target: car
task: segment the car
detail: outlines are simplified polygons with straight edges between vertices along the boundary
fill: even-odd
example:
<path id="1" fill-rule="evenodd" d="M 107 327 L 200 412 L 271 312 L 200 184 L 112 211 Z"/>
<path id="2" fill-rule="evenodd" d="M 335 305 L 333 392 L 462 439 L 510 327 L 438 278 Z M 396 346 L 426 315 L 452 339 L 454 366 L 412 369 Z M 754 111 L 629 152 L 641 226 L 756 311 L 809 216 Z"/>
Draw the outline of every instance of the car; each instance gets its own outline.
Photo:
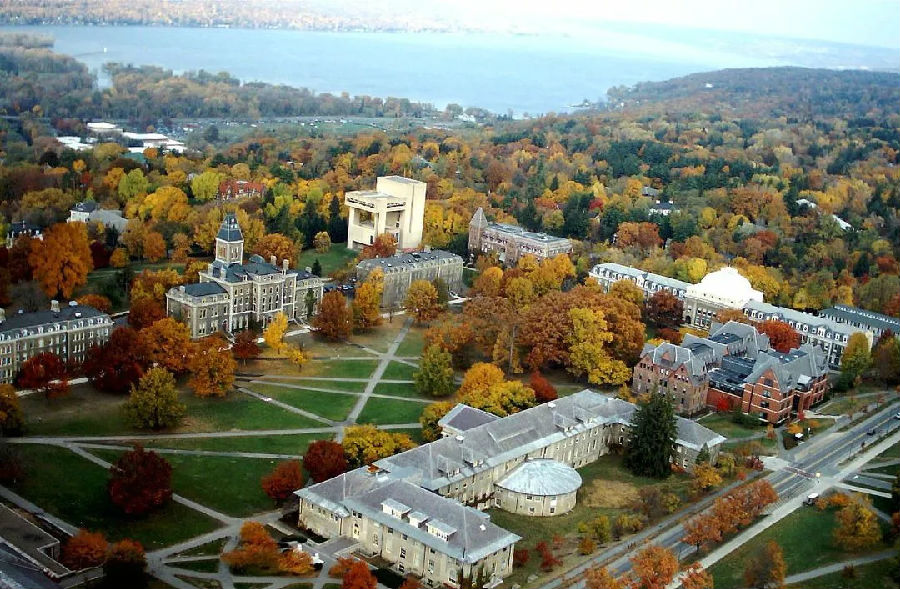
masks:
<path id="1" fill-rule="evenodd" d="M 876 435 L 877 431 L 875 428 L 874 428 L 867 431 L 867 435 L 872 436 Z"/>
<path id="2" fill-rule="evenodd" d="M 900 420 L 900 412 L 898 412 L 898 413 L 894 415 L 894 419 L 899 420 Z"/>

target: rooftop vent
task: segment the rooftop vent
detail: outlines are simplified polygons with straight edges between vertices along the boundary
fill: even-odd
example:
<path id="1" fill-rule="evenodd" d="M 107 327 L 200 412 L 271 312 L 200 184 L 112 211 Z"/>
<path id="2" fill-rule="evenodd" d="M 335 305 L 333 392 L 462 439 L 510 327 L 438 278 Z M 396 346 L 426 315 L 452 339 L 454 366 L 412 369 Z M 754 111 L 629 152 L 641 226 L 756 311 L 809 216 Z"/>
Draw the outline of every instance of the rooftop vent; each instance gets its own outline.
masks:
<path id="1" fill-rule="evenodd" d="M 69 307 L 75 307 L 78 305 L 77 301 L 71 301 L 68 303 Z"/>

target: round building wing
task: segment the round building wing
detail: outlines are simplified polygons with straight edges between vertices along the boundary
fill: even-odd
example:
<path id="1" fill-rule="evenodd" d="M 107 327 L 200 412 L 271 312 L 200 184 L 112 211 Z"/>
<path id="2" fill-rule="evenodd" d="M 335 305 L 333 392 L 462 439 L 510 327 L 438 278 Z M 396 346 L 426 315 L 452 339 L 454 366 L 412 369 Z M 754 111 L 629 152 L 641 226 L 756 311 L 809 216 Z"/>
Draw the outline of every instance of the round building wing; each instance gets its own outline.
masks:
<path id="1" fill-rule="evenodd" d="M 495 504 L 502 509 L 515 513 L 536 516 L 551 516 L 568 512 L 575 506 L 577 490 L 582 486 L 582 478 L 575 469 L 563 463 L 550 459 L 533 459 L 524 462 L 495 484 Z"/>

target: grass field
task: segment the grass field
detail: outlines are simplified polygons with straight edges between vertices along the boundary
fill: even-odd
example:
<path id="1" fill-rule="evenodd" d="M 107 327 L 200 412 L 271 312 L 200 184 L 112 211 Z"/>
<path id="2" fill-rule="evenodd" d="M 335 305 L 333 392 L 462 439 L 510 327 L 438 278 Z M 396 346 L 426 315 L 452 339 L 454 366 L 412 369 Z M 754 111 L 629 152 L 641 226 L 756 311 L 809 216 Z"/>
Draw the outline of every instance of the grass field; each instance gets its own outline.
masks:
<path id="1" fill-rule="evenodd" d="M 107 489 L 108 474 L 106 470 L 63 448 L 37 445 L 22 445 L 19 449 L 26 475 L 23 483 L 14 490 L 47 511 L 76 526 L 104 532 L 108 539 L 132 538 L 139 541 L 149 550 L 161 548 L 219 528 L 218 522 L 175 502 L 170 502 L 162 508 L 142 518 L 130 518 L 121 514 L 108 498 Z"/>
<path id="2" fill-rule="evenodd" d="M 145 439 L 139 440 L 146 448 L 159 448 L 224 452 L 240 452 L 303 455 L 310 443 L 318 439 L 331 439 L 331 434 L 286 434 L 261 437 L 238 436 L 232 437 L 189 439 Z"/>
<path id="3" fill-rule="evenodd" d="M 374 371 L 378 363 L 376 359 L 370 360 L 313 360 L 304 365 L 302 371 L 299 375 L 310 377 L 322 377 L 361 378 L 369 378 Z"/>
<path id="4" fill-rule="evenodd" d="M 782 547 L 787 568 L 787 576 L 850 558 L 854 556 L 835 547 L 832 540 L 832 534 L 836 524 L 833 510 L 820 511 L 814 508 L 802 507 L 762 532 L 740 548 L 711 567 L 709 571 L 713 574 L 716 589 L 731 589 L 745 586 L 743 573 L 747 563 L 757 550 L 773 539 Z M 874 550 L 884 549 L 882 545 Z"/>
<path id="5" fill-rule="evenodd" d="M 853 567 L 853 578 L 845 578 L 842 571 L 807 580 L 799 584 L 789 584 L 785 586 L 789 589 L 884 589 L 898 586 L 889 578 L 889 561 L 881 561 Z"/>
<path id="6" fill-rule="evenodd" d="M 216 431 L 270 429 L 282 429 L 322 427 L 322 423 L 278 408 L 243 393 L 232 392 L 224 399 L 203 399 L 190 395 L 183 395 L 181 401 L 187 405 L 187 415 L 182 424 L 181 430 L 196 431 Z"/>
<path id="7" fill-rule="evenodd" d="M 728 438 L 739 438 L 765 432 L 765 428 L 761 426 L 757 427 L 753 426 L 746 426 L 732 422 L 731 413 L 719 413 L 717 414 L 712 414 L 699 420 L 698 423 Z"/>
<path id="8" fill-rule="evenodd" d="M 399 345 L 396 354 L 397 356 L 406 357 L 417 357 L 421 356 L 423 350 L 424 332 L 423 328 L 411 328 L 404 339 Z"/>
<path id="9" fill-rule="evenodd" d="M 427 404 L 416 402 L 376 398 L 372 397 L 368 400 L 357 421 L 359 423 L 384 424 L 416 423 Z"/>
<path id="10" fill-rule="evenodd" d="M 278 461 L 274 460 L 227 457 L 180 455 L 167 454 L 163 456 L 172 466 L 172 487 L 174 492 L 223 513 L 236 517 L 242 517 L 275 508 L 272 502 L 263 492 L 260 483 L 261 478 L 273 470 Z M 121 451 L 92 449 L 90 452 L 102 459 L 112 463 L 121 455 Z"/>
<path id="11" fill-rule="evenodd" d="M 267 395 L 291 406 L 311 412 L 334 421 L 341 421 L 346 419 L 358 399 L 358 395 L 331 393 L 325 393 L 318 391 L 273 385 L 261 384 L 256 384 L 251 387 L 256 392 Z"/>
<path id="12" fill-rule="evenodd" d="M 323 277 L 326 277 L 335 271 L 342 268 L 349 262 L 356 259 L 358 252 L 348 249 L 345 243 L 333 243 L 327 253 L 320 253 L 313 249 L 309 249 L 302 252 L 299 256 L 297 262 L 297 267 L 301 269 L 308 267 L 312 267 L 317 258 L 322 268 Z"/>
<path id="13" fill-rule="evenodd" d="M 413 380 L 414 373 L 418 371 L 418 368 L 407 364 L 392 361 L 388 365 L 382 377 L 383 379 L 392 380 Z"/>
<path id="14" fill-rule="evenodd" d="M 412 398 L 425 398 L 419 394 L 413 383 L 378 383 L 375 387 L 373 393 L 380 394 Z"/>
<path id="15" fill-rule="evenodd" d="M 277 384 L 288 384 L 310 388 L 319 388 L 340 391 L 362 393 L 366 386 L 366 382 L 353 382 L 325 380 L 316 380 L 280 378 L 276 376 L 265 380 L 266 383 Z"/>

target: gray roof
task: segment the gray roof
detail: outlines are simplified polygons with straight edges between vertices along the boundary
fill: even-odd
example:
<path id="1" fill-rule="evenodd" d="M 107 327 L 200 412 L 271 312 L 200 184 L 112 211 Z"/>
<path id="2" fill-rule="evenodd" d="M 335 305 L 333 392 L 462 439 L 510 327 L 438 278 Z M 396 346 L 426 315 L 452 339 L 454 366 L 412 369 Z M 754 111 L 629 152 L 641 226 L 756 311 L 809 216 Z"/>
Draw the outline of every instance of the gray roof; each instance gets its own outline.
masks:
<path id="1" fill-rule="evenodd" d="M 543 447 L 604 423 L 630 425 L 635 405 L 622 400 L 586 390 L 582 391 L 467 430 L 463 436 L 444 438 L 375 462 L 377 466 L 391 473 L 394 477 L 408 480 L 430 490 L 435 490 Z M 684 428 L 686 438 L 679 435 L 678 443 L 691 448 L 700 448 L 705 443 L 711 446 L 725 439 L 709 429 Z M 678 418 L 679 423 L 686 420 Z"/>
<path id="2" fill-rule="evenodd" d="M 813 328 L 822 328 L 828 332 L 848 336 L 860 331 L 858 328 L 824 317 L 820 317 L 807 313 L 788 308 L 778 307 L 767 303 L 751 300 L 744 305 L 744 311 L 757 311 L 768 317 L 779 318 L 789 323 L 808 325 Z"/>
<path id="3" fill-rule="evenodd" d="M 87 219 L 92 222 L 99 222 L 106 226 L 111 226 L 122 232 L 127 225 L 128 220 L 123 217 L 121 211 L 116 209 L 97 209 L 90 213 Z"/>
<path id="4" fill-rule="evenodd" d="M 806 344 L 787 353 L 772 351 L 761 353 L 757 358 L 751 373 L 746 377 L 745 382 L 757 382 L 768 369 L 774 373 L 780 389 L 787 390 L 803 385 L 824 375 L 828 370 L 823 351 L 813 346 Z"/>
<path id="5" fill-rule="evenodd" d="M 516 493 L 545 497 L 563 495 L 575 492 L 582 484 L 582 478 L 574 468 L 555 460 L 547 459 L 531 459 L 525 461 L 506 476 L 497 482 L 497 486 Z"/>
<path id="6" fill-rule="evenodd" d="M 14 238 L 24 234 L 31 235 L 36 235 L 42 233 L 42 228 L 36 225 L 22 221 L 10 223 L 8 230 L 8 236 L 13 237 Z"/>
<path id="7" fill-rule="evenodd" d="M 67 568 L 47 555 L 44 551 L 59 545 L 59 541 L 53 536 L 36 525 L 15 511 L 4 505 L 0 505 L 0 540 L 10 545 L 15 552 L 34 565 L 39 566 L 42 571 L 46 571 L 56 576 L 60 576 L 70 572 Z"/>
<path id="8" fill-rule="evenodd" d="M 402 253 L 386 258 L 373 258 L 360 261 L 357 265 L 357 271 L 369 271 L 377 267 L 386 272 L 393 270 L 400 270 L 405 267 L 409 267 L 419 263 L 438 260 L 451 260 L 462 265 L 463 261 L 461 257 L 453 253 L 441 250 L 434 250 L 418 252 Z"/>
<path id="9" fill-rule="evenodd" d="M 698 343 L 693 345 L 702 346 L 706 349 L 686 347 L 667 342 L 663 342 L 656 346 L 645 344 L 642 354 L 642 358 L 648 355 L 651 362 L 655 365 L 674 371 L 684 366 L 693 383 L 698 384 L 707 374 L 707 365 L 713 363 L 721 357 L 713 348 Z"/>
<path id="10" fill-rule="evenodd" d="M 214 282 L 202 282 L 184 285 L 184 291 L 187 295 L 198 298 L 212 295 L 225 294 L 227 291 L 220 285 Z"/>
<path id="11" fill-rule="evenodd" d="M 97 209 L 99 205 L 94 201 L 85 201 L 77 203 L 72 210 L 76 212 L 90 213 Z"/>
<path id="12" fill-rule="evenodd" d="M 224 217 L 217 235 L 217 239 L 221 239 L 225 241 L 232 242 L 242 241 L 243 237 L 242 232 L 234 214 L 228 213 Z"/>
<path id="13" fill-rule="evenodd" d="M 442 428 L 448 426 L 454 430 L 463 432 L 501 418 L 485 411 L 459 403 L 437 422 Z"/>
<path id="14" fill-rule="evenodd" d="M 837 305 L 819 312 L 820 316 L 833 319 L 838 322 L 842 323 L 859 324 L 865 327 L 882 331 L 889 329 L 896 335 L 900 335 L 900 319 L 886 315 L 845 305 Z"/>
<path id="15" fill-rule="evenodd" d="M 692 284 L 672 278 L 616 263 L 609 262 L 595 265 L 590 272 L 590 274 L 601 275 L 603 270 L 634 279 L 635 281 L 655 283 L 675 291 L 684 291 Z"/>
<path id="16" fill-rule="evenodd" d="M 538 242 L 570 243 L 569 239 L 555 236 L 540 232 L 532 232 L 518 226 L 504 223 L 490 222 L 487 226 L 488 228 L 507 234 L 516 236 Z"/>
<path id="17" fill-rule="evenodd" d="M 213 278 L 221 280 L 231 283 L 237 283 L 246 280 L 251 280 L 255 276 L 264 276 L 282 273 L 282 269 L 267 262 L 263 261 L 261 257 L 254 255 L 245 263 L 235 263 L 227 265 L 221 262 L 213 262 L 212 274 Z M 319 277 L 305 270 L 288 269 L 286 274 L 297 275 L 298 280 L 304 280 Z"/>
<path id="18" fill-rule="evenodd" d="M 10 544 L 0 541 L 0 589 L 59 589 L 60 585 L 50 579 L 42 573 L 38 566 L 28 560 L 18 552 Z"/>
<path id="19" fill-rule="evenodd" d="M 384 176 L 383 178 L 393 181 L 410 184 L 423 184 L 423 182 L 414 179 L 401 176 L 397 175 Z"/>
<path id="20" fill-rule="evenodd" d="M 453 500 L 439 496 L 404 480 L 396 480 L 363 467 L 330 480 L 297 491 L 297 495 L 344 517 L 354 511 L 412 538 L 442 553 L 463 561 L 473 563 L 518 541 L 519 537 L 491 523 L 488 515 Z M 408 520 L 410 515 L 419 516 L 426 513 L 428 520 L 416 526 Z M 430 526 L 450 536 L 447 540 L 441 539 L 427 530 Z M 384 506 L 405 515 L 401 517 L 385 512 Z"/>
<path id="21" fill-rule="evenodd" d="M 109 316 L 93 307 L 78 304 L 73 306 L 67 305 L 61 307 L 58 313 L 50 310 L 46 310 L 28 313 L 18 313 L 7 316 L 6 320 L 0 323 L 0 333 L 8 333 L 13 331 L 78 319 L 103 318 L 109 321 Z"/>

